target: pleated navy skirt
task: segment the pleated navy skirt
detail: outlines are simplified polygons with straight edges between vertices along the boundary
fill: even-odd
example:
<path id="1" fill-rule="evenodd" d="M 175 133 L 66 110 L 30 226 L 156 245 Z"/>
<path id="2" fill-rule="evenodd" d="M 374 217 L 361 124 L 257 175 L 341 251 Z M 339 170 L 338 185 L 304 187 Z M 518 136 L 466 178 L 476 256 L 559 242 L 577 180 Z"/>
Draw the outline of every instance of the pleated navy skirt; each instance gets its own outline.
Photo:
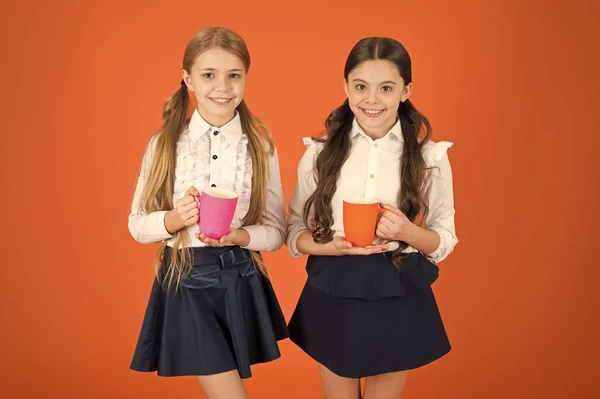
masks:
<path id="1" fill-rule="evenodd" d="M 156 371 L 159 376 L 210 375 L 238 369 L 241 378 L 251 378 L 250 365 L 274 360 L 280 357 L 277 341 L 288 337 L 285 320 L 269 279 L 258 272 L 248 250 L 235 246 L 219 248 L 207 247 L 193 248 L 194 260 L 194 269 L 190 276 L 182 280 L 178 290 L 163 283 L 162 277 L 170 259 L 171 248 L 167 247 L 158 278 L 154 281 L 131 366 L 134 371 L 149 372 Z"/>
<path id="2" fill-rule="evenodd" d="M 339 376 L 357 378 L 412 369 L 425 365 L 447 354 L 451 347 L 430 285 L 438 278 L 439 268 L 418 253 L 408 254 L 399 270 L 390 260 L 391 253 L 379 253 L 366 256 L 355 255 L 339 256 L 309 256 L 307 266 L 308 279 L 289 324 L 290 339 L 315 360 Z"/>

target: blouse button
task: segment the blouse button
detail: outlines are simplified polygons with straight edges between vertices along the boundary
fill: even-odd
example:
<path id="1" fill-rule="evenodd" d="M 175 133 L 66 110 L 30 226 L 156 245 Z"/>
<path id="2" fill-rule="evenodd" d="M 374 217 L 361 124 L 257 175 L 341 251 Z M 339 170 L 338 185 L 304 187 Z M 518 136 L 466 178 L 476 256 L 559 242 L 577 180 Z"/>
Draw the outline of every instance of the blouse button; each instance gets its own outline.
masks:
<path id="1" fill-rule="evenodd" d="M 213 157 L 211 157 L 215 160 L 219 158 L 218 157 L 217 155 L 213 155 Z"/>
<path id="2" fill-rule="evenodd" d="M 219 133 L 218 129 L 217 131 L 216 129 L 213 133 L 213 135 L 217 136 Z"/>
<path id="3" fill-rule="evenodd" d="M 374 178 L 376 176 L 374 174 L 370 174 L 370 178 Z"/>
<path id="4" fill-rule="evenodd" d="M 211 184 L 211 187 L 214 187 L 212 188 L 216 187 L 216 184 Z"/>

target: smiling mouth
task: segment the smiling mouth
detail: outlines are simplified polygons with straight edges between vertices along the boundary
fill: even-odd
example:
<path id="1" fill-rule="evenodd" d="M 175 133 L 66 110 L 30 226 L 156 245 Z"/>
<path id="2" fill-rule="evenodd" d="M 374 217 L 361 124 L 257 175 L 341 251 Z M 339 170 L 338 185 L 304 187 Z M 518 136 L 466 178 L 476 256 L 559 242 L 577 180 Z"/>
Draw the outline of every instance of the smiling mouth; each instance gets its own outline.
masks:
<path id="1" fill-rule="evenodd" d="M 210 100 L 215 104 L 220 105 L 224 105 L 229 104 L 232 100 L 232 98 L 215 98 L 209 97 Z"/>
<path id="2" fill-rule="evenodd" d="M 369 110 L 361 108 L 360 108 L 364 115 L 365 114 L 367 117 L 372 118 L 376 118 L 383 114 L 385 111 L 385 109 L 373 110 Z"/>

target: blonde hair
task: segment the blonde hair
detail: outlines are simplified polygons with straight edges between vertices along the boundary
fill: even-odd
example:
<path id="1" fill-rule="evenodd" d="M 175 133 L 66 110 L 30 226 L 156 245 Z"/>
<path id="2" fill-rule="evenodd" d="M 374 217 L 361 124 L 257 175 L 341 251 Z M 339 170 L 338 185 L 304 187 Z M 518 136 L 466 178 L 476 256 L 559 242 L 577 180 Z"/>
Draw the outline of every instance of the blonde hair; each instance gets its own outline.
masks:
<path id="1" fill-rule="evenodd" d="M 159 210 L 170 210 L 174 208 L 173 197 L 175 178 L 176 156 L 177 144 L 182 133 L 188 123 L 191 111 L 189 93 L 183 84 L 178 91 L 166 101 L 163 111 L 161 129 L 155 134 L 156 147 L 153 153 L 151 168 L 140 200 L 143 211 L 148 213 Z M 268 179 L 268 157 L 275 152 L 270 131 L 264 122 L 252 114 L 243 100 L 237 107 L 242 128 L 248 139 L 248 148 L 251 158 L 253 170 L 250 207 L 241 225 L 252 225 L 258 223 L 265 211 Z M 242 38 L 231 30 L 221 27 L 207 27 L 197 32 L 190 40 L 185 49 L 182 68 L 189 73 L 196 59 L 203 53 L 213 48 L 221 48 L 239 57 L 248 72 L 250 65 L 250 57 L 248 49 Z M 193 268 L 193 254 L 187 234 L 183 229 L 176 233 L 172 252 L 165 276 L 169 286 L 175 282 L 178 288 L 181 279 L 189 275 Z M 261 273 L 267 277 L 267 270 L 258 252 L 251 251 L 252 258 Z M 155 261 L 157 276 L 164 257 L 166 241 L 159 248 Z"/>

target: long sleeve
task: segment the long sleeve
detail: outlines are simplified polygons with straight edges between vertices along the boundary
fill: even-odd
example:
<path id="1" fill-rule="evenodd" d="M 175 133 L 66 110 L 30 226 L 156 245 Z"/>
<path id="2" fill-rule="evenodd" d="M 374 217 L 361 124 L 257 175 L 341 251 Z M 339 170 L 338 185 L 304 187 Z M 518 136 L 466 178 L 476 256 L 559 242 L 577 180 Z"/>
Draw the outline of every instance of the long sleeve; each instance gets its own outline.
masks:
<path id="1" fill-rule="evenodd" d="M 133 238 L 137 241 L 144 244 L 150 244 L 162 241 L 173 237 L 166 229 L 164 222 L 164 218 L 167 211 L 156 211 L 149 213 L 144 212 L 141 208 L 140 198 L 146 184 L 146 180 L 150 172 L 153 153 L 156 142 L 156 137 L 153 137 L 149 142 L 143 157 L 141 168 L 138 177 L 130 212 L 128 219 L 128 228 Z"/>
<path id="2" fill-rule="evenodd" d="M 275 251 L 281 248 L 284 242 L 286 229 L 284 199 L 277 152 L 275 151 L 274 155 L 269 157 L 269 179 L 267 189 L 266 207 L 265 212 L 258 225 L 243 226 L 243 229 L 247 231 L 250 236 L 250 242 L 245 248 L 256 251 Z"/>
<path id="3" fill-rule="evenodd" d="M 435 231 L 440 235 L 440 243 L 437 249 L 433 253 L 425 255 L 431 260 L 436 263 L 441 261 L 451 254 L 458 241 L 455 231 L 454 217 L 455 213 L 454 205 L 453 192 L 452 172 L 448 156 L 446 150 L 453 144 L 440 141 L 437 145 L 439 149 L 439 158 L 436 163 L 430 171 L 428 186 L 426 193 L 429 207 L 429 211 L 425 220 L 425 228 Z"/>
<path id="4" fill-rule="evenodd" d="M 308 229 L 304 222 L 303 215 L 304 206 L 307 200 L 315 190 L 317 185 L 315 170 L 315 163 L 318 144 L 313 142 L 309 139 L 305 139 L 305 143 L 308 147 L 300 161 L 297 168 L 297 183 L 289 202 L 288 211 L 286 244 L 291 255 L 295 258 L 301 257 L 303 253 L 299 252 L 296 243 L 300 235 Z"/>

